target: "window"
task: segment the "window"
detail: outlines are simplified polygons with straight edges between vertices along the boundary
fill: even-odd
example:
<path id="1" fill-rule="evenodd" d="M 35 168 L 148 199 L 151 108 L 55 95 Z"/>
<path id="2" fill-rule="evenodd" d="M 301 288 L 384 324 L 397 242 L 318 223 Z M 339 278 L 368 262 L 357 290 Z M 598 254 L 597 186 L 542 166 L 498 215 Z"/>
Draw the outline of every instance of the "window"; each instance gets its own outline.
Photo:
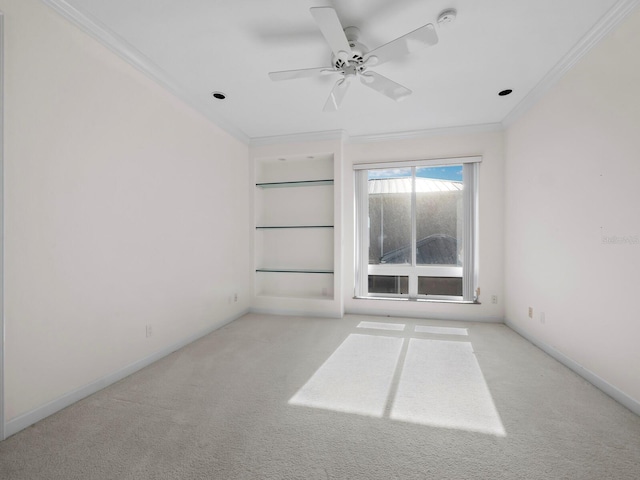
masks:
<path id="1" fill-rule="evenodd" d="M 356 297 L 383 297 L 405 299 L 432 299 L 471 302 L 475 301 L 476 249 L 476 189 L 477 167 L 481 157 L 470 157 L 435 161 L 402 162 L 379 164 L 355 165 L 357 242 Z"/>

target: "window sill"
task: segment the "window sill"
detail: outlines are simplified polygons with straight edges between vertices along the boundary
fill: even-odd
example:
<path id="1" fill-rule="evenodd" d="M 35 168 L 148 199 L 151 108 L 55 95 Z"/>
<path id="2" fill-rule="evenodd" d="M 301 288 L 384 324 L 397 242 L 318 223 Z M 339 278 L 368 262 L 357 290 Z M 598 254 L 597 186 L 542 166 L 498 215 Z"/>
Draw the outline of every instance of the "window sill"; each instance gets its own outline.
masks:
<path id="1" fill-rule="evenodd" d="M 396 297 L 374 296 L 354 296 L 353 299 L 358 300 L 375 300 L 398 301 L 405 302 L 428 303 L 437 303 L 458 304 L 481 305 L 481 302 L 477 301 L 452 300 L 446 299 L 439 299 L 435 298 L 431 299 L 427 298 L 419 298 L 415 299 L 404 297 Z"/>

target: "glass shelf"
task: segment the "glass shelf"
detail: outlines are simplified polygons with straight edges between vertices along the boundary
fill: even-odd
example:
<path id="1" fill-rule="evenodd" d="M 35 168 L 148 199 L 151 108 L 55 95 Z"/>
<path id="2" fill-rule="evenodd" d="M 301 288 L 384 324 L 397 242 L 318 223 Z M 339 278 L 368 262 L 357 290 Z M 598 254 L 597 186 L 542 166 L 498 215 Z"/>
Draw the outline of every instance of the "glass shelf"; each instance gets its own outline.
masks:
<path id="1" fill-rule="evenodd" d="M 256 226 L 256 229 L 303 229 L 324 228 L 334 228 L 334 226 L 332 225 L 295 225 L 291 226 Z"/>
<path id="2" fill-rule="evenodd" d="M 317 269 L 300 269 L 278 268 L 258 268 L 255 272 L 272 273 L 297 273 L 320 274 L 334 274 L 333 270 Z"/>
<path id="3" fill-rule="evenodd" d="M 308 180 L 302 181 L 280 182 L 260 183 L 256 183 L 256 186 L 262 188 L 282 188 L 291 187 L 312 186 L 333 185 L 334 181 L 333 179 L 326 179 L 322 180 Z"/>

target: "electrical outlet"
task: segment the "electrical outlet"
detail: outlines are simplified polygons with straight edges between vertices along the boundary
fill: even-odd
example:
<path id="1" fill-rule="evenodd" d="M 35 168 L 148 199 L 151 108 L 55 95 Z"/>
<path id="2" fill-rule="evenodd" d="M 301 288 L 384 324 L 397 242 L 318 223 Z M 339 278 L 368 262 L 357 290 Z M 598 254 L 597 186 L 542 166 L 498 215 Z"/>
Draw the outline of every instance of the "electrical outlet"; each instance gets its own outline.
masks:
<path id="1" fill-rule="evenodd" d="M 533 307 L 528 307 L 528 314 L 529 318 L 533 319 Z"/>
<path id="2" fill-rule="evenodd" d="M 497 304 L 498 302 L 498 296 L 496 295 L 492 295 L 491 299 L 491 303 L 493 304 Z"/>
<path id="3" fill-rule="evenodd" d="M 147 324 L 146 327 L 146 337 L 148 338 L 152 336 L 153 332 L 152 326 L 151 324 Z"/>

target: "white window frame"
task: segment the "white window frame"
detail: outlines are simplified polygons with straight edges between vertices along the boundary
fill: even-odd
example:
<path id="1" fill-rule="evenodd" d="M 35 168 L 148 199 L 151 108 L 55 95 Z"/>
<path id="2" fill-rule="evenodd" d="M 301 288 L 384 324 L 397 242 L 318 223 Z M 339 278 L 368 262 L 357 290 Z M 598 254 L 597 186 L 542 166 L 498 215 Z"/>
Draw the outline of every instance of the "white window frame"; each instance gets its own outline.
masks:
<path id="1" fill-rule="evenodd" d="M 383 298 L 425 301 L 445 301 L 467 303 L 476 303 L 477 268 L 478 166 L 483 158 L 479 156 L 425 160 L 354 164 L 355 179 L 356 233 L 355 298 Z M 448 165 L 463 165 L 463 195 L 463 266 L 447 265 L 416 265 L 416 217 L 415 170 L 419 167 L 436 167 Z M 369 256 L 368 171 L 373 169 L 402 168 L 411 167 L 414 185 L 412 189 L 411 210 L 411 257 L 412 261 L 411 265 L 369 265 Z M 437 277 L 455 277 L 462 278 L 463 296 L 417 295 L 418 280 L 420 276 Z M 409 290 L 407 295 L 368 293 L 368 275 L 409 276 Z"/>

